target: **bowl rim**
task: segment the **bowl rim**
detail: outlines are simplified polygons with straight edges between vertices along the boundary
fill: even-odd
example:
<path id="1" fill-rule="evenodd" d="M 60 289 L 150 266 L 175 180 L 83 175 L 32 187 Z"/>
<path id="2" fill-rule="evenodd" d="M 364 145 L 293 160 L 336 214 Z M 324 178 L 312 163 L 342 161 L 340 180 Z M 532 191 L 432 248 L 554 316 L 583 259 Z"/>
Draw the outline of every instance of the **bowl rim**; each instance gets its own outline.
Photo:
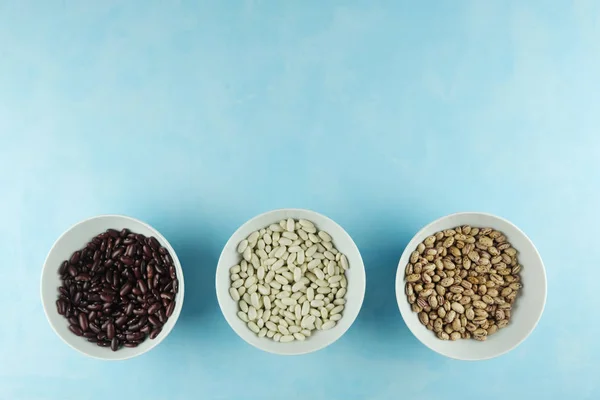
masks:
<path id="1" fill-rule="evenodd" d="M 148 352 L 157 346 L 170 334 L 179 318 L 183 305 L 185 294 L 185 286 L 183 272 L 179 258 L 169 242 L 158 230 L 147 223 L 136 218 L 120 214 L 101 214 L 84 219 L 73 224 L 62 233 L 53 243 L 44 260 L 41 272 L 40 281 L 40 297 L 45 317 L 55 334 L 66 344 L 71 348 L 84 355 L 91 358 L 106 361 L 122 361 L 134 358 Z M 146 349 L 127 356 L 115 358 L 106 358 L 90 354 L 72 345 L 69 340 L 59 333 L 55 327 L 49 313 L 51 306 L 44 301 L 44 275 L 48 266 L 48 260 L 58 243 L 63 239 L 65 235 L 78 226 L 88 223 L 94 220 L 104 218 L 117 218 L 140 224 L 149 229 L 159 240 L 163 246 L 167 248 L 173 259 L 179 282 L 179 289 L 177 295 L 179 298 L 173 314 L 170 318 L 174 318 L 174 321 L 170 328 L 161 332 L 160 338 L 154 339 L 152 344 Z"/>
<path id="2" fill-rule="evenodd" d="M 226 242 L 220 254 L 215 273 L 215 288 L 217 296 L 217 300 L 222 314 L 229 326 L 243 341 L 257 349 L 272 354 L 283 356 L 296 356 L 313 353 L 324 349 L 339 340 L 351 327 L 360 313 L 364 300 L 366 289 L 366 271 L 360 250 L 348 232 L 342 226 L 332 219 L 318 212 L 309 209 L 297 208 L 277 208 L 259 214 L 242 223 L 230 236 Z M 249 331 L 241 335 L 231 322 L 235 317 L 227 314 L 222 302 L 230 298 L 227 290 L 219 290 L 219 268 L 226 268 L 223 259 L 225 252 L 233 238 L 241 231 L 256 220 L 263 218 L 271 214 L 282 213 L 292 213 L 303 212 L 312 214 L 321 219 L 327 220 L 335 225 L 340 229 L 342 234 L 346 235 L 351 245 L 356 252 L 359 260 L 363 278 L 363 284 L 360 291 L 360 298 L 354 316 L 344 316 L 349 322 L 347 327 L 339 332 L 331 341 L 325 341 L 322 345 L 308 351 L 288 352 L 279 352 L 259 346 L 247 340 L 246 337 L 255 334 Z"/>
<path id="3" fill-rule="evenodd" d="M 395 288 L 398 308 L 405 324 L 416 339 L 428 348 L 436 353 L 449 358 L 462 361 L 483 361 L 499 357 L 515 349 L 527 339 L 536 328 L 542 316 L 545 309 L 547 298 L 547 276 L 545 266 L 542 258 L 538 250 L 532 240 L 517 226 L 507 219 L 494 214 L 484 212 L 472 211 L 467 211 L 463 212 L 457 212 L 440 217 L 427 224 L 417 231 L 406 246 L 399 259 L 396 276 Z M 414 239 L 433 226 L 448 218 L 462 216 L 473 216 L 475 215 L 484 216 L 499 220 L 509 225 L 517 231 L 531 246 L 535 255 L 539 261 L 543 278 L 543 301 L 534 323 L 529 330 L 525 332 L 523 336 L 510 347 L 496 354 L 490 356 L 465 358 L 466 357 L 458 357 L 440 352 L 421 340 L 419 332 L 415 332 L 407 320 L 400 303 L 407 303 L 408 301 L 404 292 L 404 269 L 402 265 L 402 261 L 405 255 L 412 251 Z"/>

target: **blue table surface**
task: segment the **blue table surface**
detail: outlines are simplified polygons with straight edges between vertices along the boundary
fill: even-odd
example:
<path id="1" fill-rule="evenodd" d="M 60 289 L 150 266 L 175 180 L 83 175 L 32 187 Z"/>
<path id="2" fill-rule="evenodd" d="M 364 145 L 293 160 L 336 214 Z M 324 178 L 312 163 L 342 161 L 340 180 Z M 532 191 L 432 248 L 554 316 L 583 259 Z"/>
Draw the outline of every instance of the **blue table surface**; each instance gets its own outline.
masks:
<path id="1" fill-rule="evenodd" d="M 586 1 L 236 1 L 0 0 L 0 267 L 2 315 L 0 319 L 0 399 L 143 399 L 534 399 L 600 399 L 598 370 L 600 318 L 598 247 L 600 184 L 600 1 Z M 549 284 L 546 310 L 536 330 L 519 348 L 495 360 L 472 363 L 449 360 L 427 349 L 408 331 L 397 309 L 393 283 L 399 257 L 414 233 L 427 223 L 449 213 L 474 210 L 494 213 L 512 220 L 531 237 L 545 260 Z M 315 354 L 280 358 L 247 345 L 229 327 L 219 311 L 214 290 L 214 273 L 220 250 L 236 228 L 255 214 L 281 207 L 309 208 L 330 216 L 349 231 L 364 256 L 368 283 L 363 309 L 351 329 L 335 344 Z M 153 351 L 126 362 L 101 362 L 72 351 L 53 333 L 44 316 L 39 296 L 39 277 L 46 254 L 57 237 L 75 222 L 103 213 L 122 213 L 147 221 L 167 236 L 183 263 L 187 291 L 182 315 L 169 337 Z"/>

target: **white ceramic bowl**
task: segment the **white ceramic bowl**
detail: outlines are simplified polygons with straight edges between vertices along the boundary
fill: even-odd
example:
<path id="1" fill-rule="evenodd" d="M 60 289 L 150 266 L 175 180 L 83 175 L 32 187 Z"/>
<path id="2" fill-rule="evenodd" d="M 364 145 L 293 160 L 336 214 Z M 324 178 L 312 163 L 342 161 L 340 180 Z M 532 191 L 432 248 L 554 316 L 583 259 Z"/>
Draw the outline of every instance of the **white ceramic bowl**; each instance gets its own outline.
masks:
<path id="1" fill-rule="evenodd" d="M 531 240 L 518 228 L 510 222 L 502 218 L 489 214 L 473 212 L 466 212 L 445 216 L 427 225 L 416 234 L 407 246 L 400 259 L 396 277 L 396 295 L 399 308 L 406 324 L 413 334 L 424 344 L 431 349 L 447 357 L 462 360 L 482 360 L 500 356 L 515 348 L 526 339 L 536 326 L 543 312 L 546 300 L 547 283 L 545 270 L 541 257 Z M 517 251 L 519 262 L 522 266 L 521 275 L 523 286 L 516 300 L 511 319 L 507 327 L 490 336 L 483 342 L 471 340 L 444 341 L 437 338 L 434 333 L 428 330 L 420 323 L 417 314 L 413 312 L 405 294 L 405 269 L 411 254 L 426 237 L 440 231 L 463 225 L 470 225 L 474 227 L 490 227 L 502 232 Z"/>
<path id="2" fill-rule="evenodd" d="M 245 223 L 233 234 L 224 247 L 219 260 L 216 273 L 216 288 L 218 301 L 224 317 L 235 332 L 248 343 L 264 351 L 282 355 L 296 355 L 310 353 L 321 349 L 331 344 L 341 337 L 349 328 L 357 317 L 363 302 L 366 282 L 364 266 L 361 256 L 357 247 L 346 231 L 331 219 L 310 210 L 298 209 L 282 209 L 271 211 L 257 216 Z M 303 341 L 295 341 L 288 343 L 279 343 L 265 337 L 261 339 L 249 329 L 246 324 L 237 317 L 238 305 L 229 295 L 230 282 L 229 269 L 233 266 L 240 263 L 241 257 L 236 250 L 239 242 L 246 238 L 250 233 L 287 218 L 304 219 L 311 221 L 320 229 L 330 233 L 336 248 L 347 257 L 350 267 L 346 272 L 348 283 L 345 308 L 343 312 L 343 317 L 334 328 L 326 331 L 313 331 L 312 336 Z"/>
<path id="3" fill-rule="evenodd" d="M 166 239 L 156 230 L 147 224 L 131 217 L 116 215 L 104 215 L 91 218 L 78 223 L 70 228 L 58 238 L 51 249 L 44 263 L 41 280 L 41 297 L 46 316 L 52 328 L 63 341 L 76 350 L 90 357 L 107 360 L 123 360 L 143 354 L 158 345 L 170 332 L 174 326 L 181 312 L 184 296 L 184 279 L 180 263 L 175 252 Z M 73 252 L 82 248 L 95 236 L 110 228 L 118 230 L 126 228 L 135 233 L 156 237 L 159 243 L 167 249 L 172 257 L 179 282 L 179 290 L 175 298 L 176 304 L 173 314 L 168 319 L 159 335 L 153 340 L 147 339 L 136 348 L 128 348 L 124 347 L 115 352 L 106 347 L 100 347 L 93 343 L 88 342 L 85 338 L 74 335 L 68 328 L 68 322 L 63 316 L 58 314 L 55 303 L 58 297 L 58 287 L 62 284 L 57 271 L 62 262 L 69 259 Z"/>

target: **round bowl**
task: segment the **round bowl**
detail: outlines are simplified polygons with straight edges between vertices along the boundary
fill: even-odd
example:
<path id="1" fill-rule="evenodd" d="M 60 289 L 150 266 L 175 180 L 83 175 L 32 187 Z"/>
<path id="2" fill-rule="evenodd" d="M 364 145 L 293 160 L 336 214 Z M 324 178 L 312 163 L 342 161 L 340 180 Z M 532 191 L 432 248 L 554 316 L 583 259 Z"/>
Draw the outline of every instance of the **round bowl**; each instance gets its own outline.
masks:
<path id="1" fill-rule="evenodd" d="M 299 209 L 278 209 L 256 216 L 242 225 L 230 238 L 226 244 L 220 256 L 216 273 L 216 289 L 218 301 L 223 315 L 233 330 L 244 340 L 255 347 L 268 352 L 281 355 L 297 355 L 309 353 L 322 349 L 339 339 L 350 327 L 358 315 L 361 308 L 364 297 L 366 282 L 364 266 L 362 258 L 356 245 L 346 231 L 332 220 L 323 215 L 309 210 Z M 341 319 L 334 328 L 324 331 L 316 331 L 304 341 L 295 341 L 287 343 L 276 342 L 266 337 L 260 338 L 249 329 L 246 324 L 237 317 L 238 305 L 230 296 L 229 291 L 230 286 L 229 269 L 240 262 L 242 258 L 237 251 L 238 243 L 244 239 L 251 233 L 286 218 L 305 219 L 313 222 L 316 227 L 329 233 L 336 248 L 347 257 L 350 267 L 346 272 L 348 283 L 345 308 Z"/>
<path id="2" fill-rule="evenodd" d="M 41 295 L 44 311 L 51 326 L 58 336 L 67 344 L 76 350 L 90 357 L 106 360 L 125 360 L 143 354 L 158 345 L 172 330 L 181 312 L 184 296 L 184 283 L 183 274 L 179 260 L 174 250 L 165 238 L 155 229 L 143 222 L 130 217 L 118 215 L 103 215 L 84 220 L 71 227 L 59 237 L 52 247 L 44 263 L 41 280 Z M 58 297 L 58 289 L 61 284 L 58 268 L 64 260 L 68 260 L 73 252 L 82 248 L 95 236 L 110 228 L 118 230 L 126 228 L 136 233 L 155 237 L 161 245 L 167 249 L 172 257 L 179 282 L 179 290 L 175 298 L 176 304 L 173 314 L 168 319 L 159 335 L 153 340 L 147 339 L 138 346 L 134 348 L 123 347 L 115 352 L 106 347 L 100 347 L 73 334 L 68 327 L 68 322 L 62 315 L 58 314 L 55 303 Z"/>
<path id="3" fill-rule="evenodd" d="M 490 214 L 474 212 L 465 212 L 445 216 L 425 226 L 413 237 L 400 258 L 396 278 L 396 295 L 399 309 L 406 324 L 415 337 L 432 350 L 442 355 L 459 360 L 481 360 L 493 358 L 506 353 L 515 348 L 529 336 L 536 326 L 543 312 L 546 300 L 547 285 L 545 269 L 540 255 L 531 240 L 515 225 L 504 219 Z M 518 253 L 519 263 L 523 266 L 520 273 L 523 286 L 517 298 L 509 325 L 492 335 L 485 341 L 481 342 L 473 339 L 452 341 L 440 340 L 419 321 L 417 313 L 413 312 L 405 294 L 405 284 L 404 273 L 411 254 L 424 239 L 434 233 L 463 225 L 470 225 L 474 227 L 490 227 L 502 232 Z"/>

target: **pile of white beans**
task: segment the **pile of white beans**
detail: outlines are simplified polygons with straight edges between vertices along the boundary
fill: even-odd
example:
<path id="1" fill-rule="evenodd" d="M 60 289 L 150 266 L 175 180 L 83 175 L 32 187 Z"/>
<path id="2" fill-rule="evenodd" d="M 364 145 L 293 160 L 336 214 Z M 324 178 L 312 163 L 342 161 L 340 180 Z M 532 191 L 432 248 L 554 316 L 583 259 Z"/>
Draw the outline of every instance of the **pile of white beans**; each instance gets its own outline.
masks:
<path id="1" fill-rule="evenodd" d="M 333 328 L 342 317 L 347 287 L 345 272 L 349 267 L 347 258 L 334 247 L 331 236 L 326 232 L 318 230 L 311 221 L 287 219 L 250 234 L 247 238 L 239 243 L 237 250 L 242 256 L 241 262 L 230 269 L 231 286 L 229 290 L 232 299 L 239 304 L 238 317 L 247 324 L 248 328 L 260 337 L 267 337 L 279 342 L 303 341 L 315 330 L 327 330 Z"/>

